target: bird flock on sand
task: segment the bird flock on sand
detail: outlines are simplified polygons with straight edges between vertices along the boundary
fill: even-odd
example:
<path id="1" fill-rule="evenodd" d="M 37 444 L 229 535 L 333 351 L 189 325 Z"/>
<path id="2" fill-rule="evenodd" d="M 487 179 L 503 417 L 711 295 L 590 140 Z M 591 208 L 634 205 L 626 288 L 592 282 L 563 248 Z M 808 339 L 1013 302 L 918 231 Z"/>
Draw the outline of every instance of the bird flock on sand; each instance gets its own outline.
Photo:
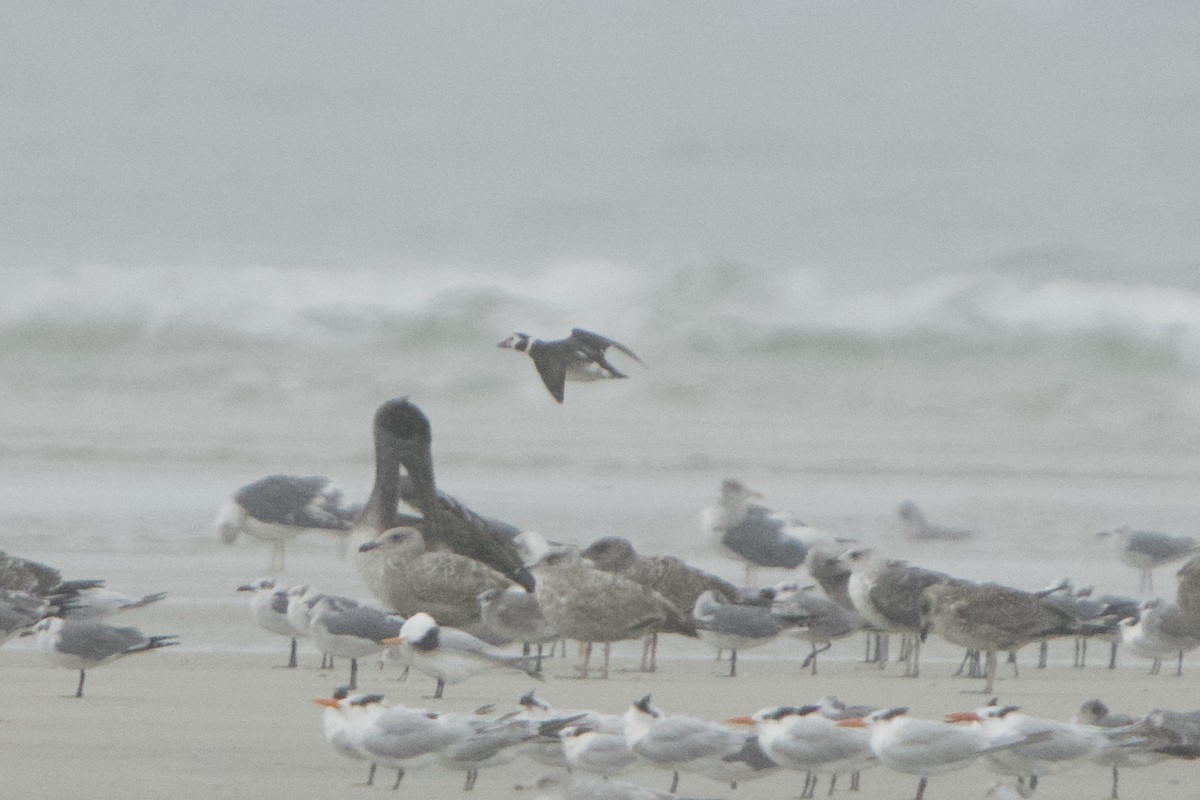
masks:
<path id="1" fill-rule="evenodd" d="M 529 688 L 548 679 L 544 661 L 578 643 L 577 678 L 609 677 L 615 642 L 641 642 L 640 671 L 656 672 L 660 635 L 702 642 L 728 661 L 728 677 L 739 676 L 738 653 L 782 639 L 799 640 L 798 669 L 816 674 L 818 656 L 850 637 L 862 637 L 868 662 L 886 670 L 896 639 L 904 676 L 919 676 L 921 647 L 932 635 L 964 649 L 960 672 L 993 694 L 1001 655 L 1016 668 L 1016 652 L 1036 643 L 1042 667 L 1050 639 L 1072 639 L 1076 666 L 1085 666 L 1088 641 L 1110 643 L 1110 669 L 1119 649 L 1181 675 L 1184 654 L 1200 645 L 1200 543 L 1190 537 L 1121 528 L 1095 535 L 1115 542 L 1120 559 L 1139 571 L 1139 597 L 1099 594 L 1066 578 L 1040 590 L 980 583 L 882 556 L 873 547 L 815 528 L 761 503 L 763 497 L 735 477 L 722 481 L 716 503 L 700 513 L 700 525 L 715 551 L 742 567 L 741 586 L 669 555 L 645 555 L 627 538 L 609 535 L 583 546 L 559 542 L 476 513 L 435 484 L 430 421 L 415 404 L 401 397 L 380 404 L 374 416 L 375 481 L 364 503 L 349 506 L 335 484 L 320 476 L 272 475 L 238 489 L 217 514 L 217 533 L 228 544 L 243 535 L 271 544 L 270 574 L 285 571 L 284 544 L 310 531 L 332 534 L 347 545 L 369 602 L 266 576 L 242 585 L 254 623 L 289 642 L 286 666 L 296 668 L 298 642 L 311 642 L 328 670 L 348 661 L 344 687 L 313 701 L 323 708 L 322 727 L 332 751 L 364 766 L 371 785 L 379 768 L 395 772 L 394 789 L 415 766 L 432 765 L 463 775 L 463 789 L 472 789 L 482 769 L 525 758 L 548 773 L 519 787 L 537 796 L 577 799 L 675 797 L 681 781 L 701 776 L 731 790 L 765 775 L 793 771 L 804 798 L 814 796 L 819 779 L 856 791 L 863 771 L 877 767 L 915 777 L 918 800 L 933 777 L 982 761 L 1003 779 L 990 796 L 1027 797 L 1039 794 L 1039 778 L 1073 767 L 1110 768 L 1115 799 L 1120 769 L 1200 757 L 1200 711 L 1153 710 L 1140 716 L 1113 712 L 1100 700 L 1085 700 L 1070 720 L 1047 719 L 995 700 L 936 719 L 917 718 L 902 707 L 849 706 L 832 695 L 719 720 L 688 716 L 657 707 L 651 696 L 616 698 L 614 710 L 554 708 Z M 86 671 L 124 657 L 177 645 L 179 639 L 112 624 L 107 619 L 162 600 L 164 595 L 130 596 L 109 589 L 99 580 L 64 580 L 55 568 L 0 553 L 0 641 L 32 634 L 51 663 L 79 672 L 75 698 L 83 698 Z M 431 700 L 486 669 L 514 675 L 513 707 L 462 712 L 412 707 L 360 688 L 359 661 L 366 657 L 429 677 L 435 686 Z M 603 336 L 576 328 L 568 338 L 547 342 L 516 333 L 499 346 L 527 354 L 554 400 L 561 404 L 565 382 L 627 377 L 605 358 L 609 347 L 640 363 L 631 349 Z M 973 531 L 932 524 L 910 500 L 898 507 L 900 523 L 911 540 L 969 540 Z M 1152 570 L 1180 562 L 1175 602 L 1152 596 Z M 666 793 L 618 779 L 643 767 L 663 771 Z M 778 581 L 763 588 L 756 578 L 766 570 Z M 711 793 L 711 782 L 688 790 Z"/>

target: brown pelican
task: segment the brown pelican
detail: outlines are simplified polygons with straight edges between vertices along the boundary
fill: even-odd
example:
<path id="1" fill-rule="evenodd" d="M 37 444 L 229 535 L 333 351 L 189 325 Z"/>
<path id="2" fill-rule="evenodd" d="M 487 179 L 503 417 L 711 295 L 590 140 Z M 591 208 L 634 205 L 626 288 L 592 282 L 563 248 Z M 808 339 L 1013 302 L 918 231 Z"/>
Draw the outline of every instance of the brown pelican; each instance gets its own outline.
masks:
<path id="1" fill-rule="evenodd" d="M 436 488 L 431 451 L 431 427 L 425 414 L 405 397 L 383 402 L 374 416 L 375 480 L 370 495 L 355 523 L 355 532 L 361 542 L 373 540 L 383 532 L 402 525 L 419 529 L 427 546 L 431 550 L 449 550 L 477 560 L 530 589 L 534 586 L 512 539 L 521 532 L 511 525 L 478 515 L 450 496 L 440 493 Z M 398 513 L 397 506 L 401 499 L 419 511 L 420 517 Z M 407 472 L 403 479 L 400 473 L 400 466 Z"/>

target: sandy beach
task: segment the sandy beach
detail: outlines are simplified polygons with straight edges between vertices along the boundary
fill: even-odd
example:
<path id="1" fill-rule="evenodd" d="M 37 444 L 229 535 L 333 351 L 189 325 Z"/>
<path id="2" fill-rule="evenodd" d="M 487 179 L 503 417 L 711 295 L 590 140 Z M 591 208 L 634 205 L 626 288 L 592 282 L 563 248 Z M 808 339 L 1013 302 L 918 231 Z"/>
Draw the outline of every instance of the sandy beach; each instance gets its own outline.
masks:
<path id="1" fill-rule="evenodd" d="M 388 791 L 392 777 L 382 771 L 374 789 L 352 788 L 365 777 L 365 767 L 335 755 L 322 737 L 321 709 L 309 702 L 345 682 L 344 665 L 335 672 L 321 671 L 311 645 L 302 645 L 300 668 L 283 670 L 286 641 L 258 630 L 234 589 L 265 553 L 261 548 L 218 549 L 203 542 L 192 552 L 149 556 L 128 552 L 107 553 L 102 562 L 81 553 L 59 556 L 73 575 L 72 561 L 90 560 L 121 588 L 157 588 L 169 574 L 173 589 L 170 599 L 124 618 L 148 633 L 179 633 L 184 644 L 89 671 L 84 699 L 72 699 L 76 674 L 50 665 L 26 640 L 9 643 L 0 653 L 5 679 L 0 686 L 0 748 L 6 754 L 5 785 L 10 796 L 49 799 L 77 794 L 85 787 L 93 796 L 153 800 L 164 797 L 231 798 L 258 796 L 313 798 Z M 663 711 L 720 719 L 779 704 L 801 704 L 831 693 L 850 703 L 909 707 L 912 714 L 931 718 L 983 704 L 982 682 L 952 677 L 960 653 L 934 640 L 924 649 L 921 678 L 906 680 L 895 662 L 882 672 L 862 662 L 862 638 L 845 639 L 822 657 L 817 677 L 799 669 L 807 644 L 781 640 L 739 657 L 739 677 L 730 680 L 705 644 L 668 636 L 657 674 L 636 673 L 637 642 L 618 644 L 613 651 L 616 670 L 608 681 L 572 678 L 573 659 L 553 659 L 543 684 L 516 673 L 492 672 L 448 688 L 444 700 L 431 700 L 433 680 L 415 673 L 402 683 L 394 665 L 379 671 L 372 659 L 360 671 L 361 686 L 405 705 L 466 711 L 489 703 L 506 712 L 530 688 L 558 708 L 591 708 L 618 713 L 646 693 Z M 1065 719 L 1086 699 L 1102 698 L 1115 710 L 1140 714 L 1158 706 L 1185 710 L 1200 705 L 1193 689 L 1196 664 L 1185 662 L 1185 677 L 1148 676 L 1146 663 L 1123 658 L 1117 670 L 1106 670 L 1107 647 L 1094 642 L 1087 669 L 1071 668 L 1071 642 L 1052 644 L 1050 667 L 1037 671 L 1035 647 L 1022 652 L 1020 678 L 1002 669 L 996 692 L 1003 703 L 1022 706 L 1029 714 Z M 1121 797 L 1128 799 L 1188 796 L 1197 766 L 1180 762 L 1123 772 Z M 362 594 L 349 562 L 337 560 L 328 542 L 305 543 L 290 555 L 290 578 L 321 574 L 325 589 Z M 798 794 L 802 776 L 784 771 L 733 790 L 700 776 L 684 776 L 680 796 L 778 798 Z M 1064 774 L 1045 777 L 1036 797 L 1101 798 L 1108 796 L 1110 775 L 1105 768 L 1083 764 Z M 482 773 L 473 797 L 511 797 L 513 785 L 535 781 L 546 769 L 525 758 Z M 998 777 L 980 765 L 931 779 L 928 798 L 982 797 Z M 446 798 L 460 796 L 463 776 L 432 767 L 410 773 L 400 791 L 410 796 Z M 918 779 L 877 767 L 862 776 L 862 799 L 911 797 Z M 626 779 L 665 792 L 670 775 L 646 767 Z"/>

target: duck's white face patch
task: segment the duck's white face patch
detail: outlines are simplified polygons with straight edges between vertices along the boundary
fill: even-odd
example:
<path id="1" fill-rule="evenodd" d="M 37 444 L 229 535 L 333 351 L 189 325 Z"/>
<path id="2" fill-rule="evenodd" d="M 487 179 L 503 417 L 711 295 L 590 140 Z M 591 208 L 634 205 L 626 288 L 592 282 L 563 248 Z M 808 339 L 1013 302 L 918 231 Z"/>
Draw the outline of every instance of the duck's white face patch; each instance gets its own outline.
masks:
<path id="1" fill-rule="evenodd" d="M 500 343 L 498 346 L 505 349 L 513 349 L 522 352 L 527 352 L 530 341 L 530 335 L 522 333 L 515 333 Z"/>

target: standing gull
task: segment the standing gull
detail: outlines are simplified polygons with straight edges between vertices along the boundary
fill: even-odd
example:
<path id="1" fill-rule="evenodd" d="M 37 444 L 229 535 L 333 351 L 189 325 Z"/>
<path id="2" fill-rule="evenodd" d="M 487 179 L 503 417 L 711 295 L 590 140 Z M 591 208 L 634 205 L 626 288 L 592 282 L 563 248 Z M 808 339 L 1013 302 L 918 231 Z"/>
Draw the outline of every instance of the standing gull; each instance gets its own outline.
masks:
<path id="1" fill-rule="evenodd" d="M 1118 800 L 1119 768 L 1124 767 L 1138 767 L 1147 766 L 1157 763 L 1165 758 L 1162 754 L 1156 753 L 1149 747 L 1117 746 L 1103 748 L 1088 756 L 1092 761 L 1103 766 L 1111 766 L 1112 780 L 1111 800 Z M 1139 721 L 1134 716 L 1112 713 L 1107 705 L 1097 699 L 1083 702 L 1071 721 L 1079 725 L 1109 730 L 1128 728 Z"/>
<path id="2" fill-rule="evenodd" d="M 743 563 L 745 583 L 752 584 L 753 570 L 758 567 L 788 569 L 795 569 L 804 562 L 810 544 L 806 540 L 821 535 L 792 517 L 749 501 L 762 496 L 735 478 L 723 480 L 720 499 L 717 504 L 704 510 L 701 515 L 701 524 L 704 531 L 710 535 L 718 550 L 728 557 Z"/>
<path id="3" fill-rule="evenodd" d="M 175 635 L 146 636 L 133 627 L 117 627 L 97 622 L 64 620 L 57 617 L 47 617 L 39 622 L 34 629 L 38 644 L 51 662 L 69 669 L 79 669 L 79 681 L 74 697 L 81 698 L 87 669 L 110 663 L 122 657 L 178 644 Z"/>
<path id="4" fill-rule="evenodd" d="M 288 588 L 280 585 L 272 578 L 261 578 L 251 584 L 239 586 L 237 592 L 250 592 L 250 601 L 249 605 L 252 617 L 259 626 L 267 631 L 290 639 L 289 659 L 286 667 L 294 669 L 297 665 L 297 638 L 301 634 L 291 622 L 288 616 L 289 599 Z"/>
<path id="5" fill-rule="evenodd" d="M 558 633 L 547 621 L 534 594 L 516 585 L 505 588 L 490 588 L 479 594 L 480 614 L 484 627 L 493 635 L 503 640 L 523 642 L 525 655 L 529 654 L 531 646 L 536 646 L 536 671 L 541 672 L 542 667 L 543 645 L 558 640 Z"/>
<path id="6" fill-rule="evenodd" d="M 419 529 L 428 548 L 432 550 L 448 550 L 480 561 L 527 588 L 532 588 L 532 583 L 513 539 L 521 533 L 514 526 L 478 515 L 451 497 L 438 491 L 435 484 L 431 448 L 432 439 L 429 421 L 420 409 L 404 397 L 383 402 L 374 415 L 375 474 L 373 488 L 365 505 L 356 520 L 354 534 L 359 544 L 376 539 L 383 532 L 399 526 L 411 526 Z M 400 514 L 397 508 L 401 498 L 420 512 L 420 517 Z M 407 472 L 403 480 L 400 474 L 401 466 Z M 357 566 L 363 567 L 363 559 L 356 559 Z"/>
<path id="7" fill-rule="evenodd" d="M 1177 572 L 1178 583 L 1176 593 L 1176 604 L 1184 615 L 1193 629 L 1200 635 L 1200 556 L 1195 556 L 1185 563 Z"/>
<path id="8" fill-rule="evenodd" d="M 898 511 L 906 536 L 911 539 L 919 541 L 939 540 L 944 541 L 959 541 L 967 539 L 973 535 L 973 531 L 966 529 L 949 527 L 930 523 L 917 505 L 911 501 L 905 501 L 899 506 Z"/>
<path id="9" fill-rule="evenodd" d="M 872 548 L 855 548 L 841 555 L 841 562 L 852 571 L 847 588 L 856 609 L 870 625 L 882 631 L 900 633 L 907 640 L 908 654 L 905 677 L 917 677 L 919 673 L 919 659 L 922 594 L 927 587 L 942 583 L 957 582 L 948 575 L 901 562 L 876 559 Z"/>
<path id="10" fill-rule="evenodd" d="M 772 613 L 790 624 L 785 631 L 787 635 L 807 641 L 811 644 L 811 652 L 801 664 L 801 669 L 811 665 L 812 675 L 817 673 L 817 655 L 831 648 L 832 642 L 865 629 L 867 623 L 858 612 L 817 594 L 807 587 L 777 597 L 772 606 Z"/>
<path id="11" fill-rule="evenodd" d="M 773 641 L 788 626 L 788 622 L 765 607 L 736 605 L 720 601 L 713 590 L 706 590 L 696 601 L 692 612 L 698 637 L 717 650 L 730 650 L 730 666 L 729 677 L 737 677 L 737 651 L 761 646 Z"/>
<path id="12" fill-rule="evenodd" d="M 1184 654 L 1200 646 L 1200 637 L 1188 618 L 1176 605 L 1165 603 L 1156 598 L 1142 602 L 1138 618 L 1124 618 L 1118 624 L 1123 645 L 1136 656 L 1152 660 L 1150 674 L 1154 675 L 1160 673 L 1163 659 L 1177 657 L 1176 676 L 1182 676 L 1182 663 Z"/>
<path id="13" fill-rule="evenodd" d="M 687 616 L 660 594 L 624 577 L 593 568 L 576 551 L 561 548 L 548 552 L 531 569 L 536 579 L 535 595 L 548 622 L 565 639 L 574 639 L 588 644 L 581 676 L 587 678 L 592 643 L 604 643 L 604 664 L 602 677 L 608 677 L 611 642 L 640 638 L 654 632 L 674 632 L 695 637 L 695 628 Z"/>
<path id="14" fill-rule="evenodd" d="M 489 589 L 503 590 L 513 585 L 509 579 L 481 561 L 453 552 L 428 549 L 422 532 L 415 527 L 396 527 L 359 546 L 357 557 L 358 568 L 369 590 L 389 608 L 406 617 L 424 611 L 446 625 L 478 631 L 482 626 L 478 596 Z"/>
<path id="15" fill-rule="evenodd" d="M 598 569 L 620 575 L 661 594 L 677 609 L 685 612 L 694 608 L 699 597 L 706 591 L 712 591 L 729 602 L 739 597 L 738 587 L 703 570 L 690 566 L 680 559 L 672 556 L 644 556 L 637 553 L 630 540 L 617 536 L 605 536 L 595 541 L 580 553 Z M 656 671 L 657 634 L 651 634 L 649 643 L 649 664 L 643 663 L 643 671 Z"/>
<path id="16" fill-rule="evenodd" d="M 316 648 L 328 656 L 350 658 L 351 664 L 348 685 L 350 690 L 357 688 L 357 659 L 380 652 L 384 649 L 384 640 L 399 635 L 404 619 L 374 608 L 331 596 L 323 596 L 313 607 L 310 619 L 309 631 Z"/>
<path id="17" fill-rule="evenodd" d="M 351 528 L 354 510 L 343 504 L 342 491 L 327 478 L 319 476 L 300 476 L 276 474 L 268 476 L 239 488 L 219 511 L 216 526 L 222 541 L 232 545 L 241 534 L 272 544 L 272 552 L 268 570 L 282 572 L 285 568 L 285 542 L 307 532 L 320 532 L 344 537 Z"/>
<path id="18" fill-rule="evenodd" d="M 1140 571 L 1139 592 L 1153 593 L 1153 569 L 1184 559 L 1200 551 L 1200 542 L 1190 536 L 1176 536 L 1153 531 L 1135 530 L 1123 525 L 1110 531 L 1103 531 L 1096 534 L 1097 538 L 1110 538 L 1117 542 L 1119 558 L 1122 562 Z"/>
<path id="19" fill-rule="evenodd" d="M 564 381 L 585 382 L 606 379 L 627 378 L 606 359 L 606 351 L 610 346 L 641 364 L 641 359 L 629 348 L 611 339 L 576 327 L 569 337 L 560 340 L 546 341 L 535 339 L 524 333 L 516 333 L 500 343 L 498 347 L 526 353 L 532 361 L 546 388 L 558 403 L 564 402 Z"/>
<path id="20" fill-rule="evenodd" d="M 975 584 L 956 582 L 931 585 L 925 589 L 919 605 L 920 632 L 922 640 L 933 630 L 948 641 L 966 648 L 986 653 L 986 693 L 992 693 L 997 666 L 997 652 L 1012 652 L 1027 644 L 1051 637 L 1076 635 L 1087 630 L 1087 625 L 1061 609 L 1049 604 L 1033 593 L 995 584 Z"/>

